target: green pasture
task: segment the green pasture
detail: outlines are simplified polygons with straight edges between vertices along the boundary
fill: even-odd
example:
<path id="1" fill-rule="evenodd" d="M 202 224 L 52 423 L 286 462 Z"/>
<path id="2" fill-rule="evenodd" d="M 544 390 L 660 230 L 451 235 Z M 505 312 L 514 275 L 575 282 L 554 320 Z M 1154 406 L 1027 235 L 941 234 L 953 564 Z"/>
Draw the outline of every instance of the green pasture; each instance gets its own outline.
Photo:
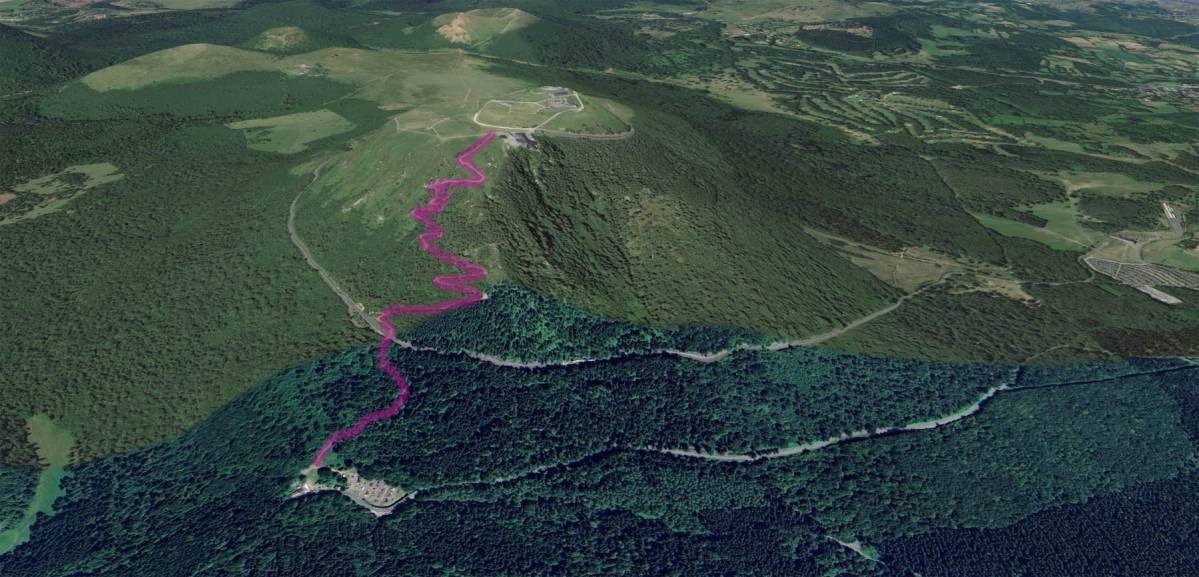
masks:
<path id="1" fill-rule="evenodd" d="M 309 112 L 270 118 L 242 121 L 229 124 L 230 128 L 244 131 L 249 147 L 254 149 L 285 154 L 293 154 L 307 150 L 309 143 L 334 135 L 346 132 L 353 129 L 356 125 L 330 110 L 320 110 Z"/>
<path id="2" fill-rule="evenodd" d="M 0 556 L 26 541 L 30 538 L 30 529 L 39 516 L 49 516 L 55 513 L 53 505 L 57 499 L 65 494 L 60 482 L 70 474 L 65 469 L 71 462 L 74 439 L 72 434 L 42 413 L 28 419 L 29 440 L 36 446 L 37 454 L 44 465 L 39 475 L 35 491 L 23 517 L 16 526 L 0 531 Z"/>

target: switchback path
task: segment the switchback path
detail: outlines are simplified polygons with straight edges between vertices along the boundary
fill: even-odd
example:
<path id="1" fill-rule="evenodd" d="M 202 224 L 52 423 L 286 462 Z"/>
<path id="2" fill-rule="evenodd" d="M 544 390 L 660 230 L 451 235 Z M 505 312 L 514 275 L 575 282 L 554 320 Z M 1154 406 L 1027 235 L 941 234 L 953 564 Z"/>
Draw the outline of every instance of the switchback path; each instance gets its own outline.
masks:
<path id="1" fill-rule="evenodd" d="M 436 242 L 444 236 L 444 229 L 433 219 L 434 215 L 442 213 L 450 197 L 450 189 L 482 186 L 487 179 L 482 171 L 470 162 L 473 157 L 494 139 L 495 133 L 490 131 L 457 157 L 458 164 L 474 176 L 469 179 L 445 179 L 432 182 L 426 188 L 432 193 L 429 202 L 412 210 L 412 216 L 427 228 L 419 237 L 419 244 L 427 254 L 460 270 L 461 274 L 441 275 L 433 279 L 433 285 L 442 290 L 457 293 L 464 296 L 426 305 L 412 305 L 394 304 L 383 309 L 377 319 L 383 333 L 376 359 L 381 369 L 392 379 L 399 391 L 395 400 L 386 407 L 363 415 L 351 427 L 336 431 L 326 439 L 312 461 L 311 468 L 320 467 L 327 455 L 336 444 L 357 437 L 369 424 L 394 417 L 403 407 L 410 396 L 410 389 L 404 377 L 388 358 L 389 349 L 396 337 L 396 329 L 390 321 L 391 316 L 436 314 L 449 310 L 468 306 L 483 300 L 484 294 L 469 283 L 483 279 L 488 273 L 482 266 L 445 252 L 436 247 Z"/>

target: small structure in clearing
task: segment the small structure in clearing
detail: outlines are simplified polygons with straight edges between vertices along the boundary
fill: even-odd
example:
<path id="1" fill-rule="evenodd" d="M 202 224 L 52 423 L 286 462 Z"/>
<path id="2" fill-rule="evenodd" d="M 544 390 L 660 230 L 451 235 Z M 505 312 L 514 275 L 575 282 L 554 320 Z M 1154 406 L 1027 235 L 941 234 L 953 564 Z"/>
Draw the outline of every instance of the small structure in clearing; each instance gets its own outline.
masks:
<path id="1" fill-rule="evenodd" d="M 338 469 L 327 467 L 316 468 L 310 467 L 302 471 L 300 480 L 289 494 L 287 498 L 295 498 L 325 492 L 337 492 L 347 497 L 376 516 L 381 517 L 391 514 L 400 503 L 414 496 L 416 491 L 406 492 L 399 488 L 390 486 L 384 480 L 372 480 L 361 477 L 354 468 Z"/>

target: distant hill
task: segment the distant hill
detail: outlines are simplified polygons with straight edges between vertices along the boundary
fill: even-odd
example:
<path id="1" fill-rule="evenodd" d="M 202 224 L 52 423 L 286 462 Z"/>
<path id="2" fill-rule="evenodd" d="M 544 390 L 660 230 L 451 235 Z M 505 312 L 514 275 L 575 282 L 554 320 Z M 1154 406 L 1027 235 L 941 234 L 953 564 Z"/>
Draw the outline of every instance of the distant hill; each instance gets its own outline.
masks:
<path id="1" fill-rule="evenodd" d="M 492 9 L 480 9 L 463 12 L 444 14 L 433 19 L 433 25 L 437 27 L 437 33 L 453 44 L 477 44 L 485 42 L 503 34 L 523 28 L 537 21 L 537 17 L 522 10 L 514 8 L 496 8 Z"/>
<path id="2" fill-rule="evenodd" d="M 13 27 L 0 24 L 0 96 L 63 80 L 76 75 L 86 69 L 80 57 L 55 47 L 49 42 Z"/>

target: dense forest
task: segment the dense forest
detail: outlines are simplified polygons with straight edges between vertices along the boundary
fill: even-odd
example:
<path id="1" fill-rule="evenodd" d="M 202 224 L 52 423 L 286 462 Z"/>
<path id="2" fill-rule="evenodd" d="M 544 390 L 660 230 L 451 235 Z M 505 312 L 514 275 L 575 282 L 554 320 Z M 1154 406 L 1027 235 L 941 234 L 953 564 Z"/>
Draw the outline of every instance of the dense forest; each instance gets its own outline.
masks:
<path id="1" fill-rule="evenodd" d="M 33 495 L 38 473 L 36 469 L 30 468 L 18 468 L 0 465 L 0 532 L 13 525 L 24 515 L 29 502 Z"/>
<path id="2" fill-rule="evenodd" d="M 504 284 L 489 289 L 486 300 L 468 310 L 459 309 L 443 313 L 420 324 L 405 336 L 417 347 L 426 347 L 445 352 L 470 352 L 487 354 L 505 359 L 529 362 L 545 362 L 601 358 L 623 355 L 642 355 L 665 349 L 707 353 L 763 341 L 764 337 L 739 330 L 704 327 L 665 329 L 642 326 L 608 320 L 516 285 Z"/>
<path id="3" fill-rule="evenodd" d="M 872 429 L 948 413 L 970 403 L 987 389 L 1011 380 L 1013 371 L 1002 367 L 913 362 L 799 350 L 779 353 L 745 353 L 721 363 L 705 364 L 670 356 L 637 357 L 536 370 L 506 369 L 479 362 L 456 361 L 436 356 L 411 365 L 406 357 L 397 359 L 399 368 L 418 386 L 408 409 L 438 415 L 426 422 L 389 433 L 381 429 L 366 432 L 342 452 L 344 457 L 373 476 L 386 476 L 405 485 L 426 484 L 458 478 L 504 477 L 541 464 L 570 461 L 606 447 L 623 446 L 687 447 L 705 451 L 753 452 L 816 440 L 859 429 Z M 358 382 L 344 382 L 342 386 L 363 392 L 362 402 L 385 406 L 391 391 L 383 377 L 373 374 Z M 450 453 L 438 448 L 468 442 L 480 448 L 475 453 Z M 325 413 L 348 422 L 351 416 L 338 406 L 326 406 Z M 404 477 L 391 477 L 399 460 L 407 463 Z M 464 400 L 463 395 L 489 400 L 486 404 Z"/>
<path id="4" fill-rule="evenodd" d="M 1192 575 L 1199 560 L 1198 535 L 1199 509 L 1193 496 L 1199 488 L 1198 473 L 1192 469 L 1179 477 L 1128 489 L 1120 493 L 1096 498 L 1084 504 L 1065 506 L 1036 514 L 1014 525 L 998 529 L 968 529 L 944 530 L 887 544 L 886 552 L 889 563 L 926 576 L 992 575 L 1003 574 L 1017 564 L 1025 574 L 1067 577 L 1090 577 L 1098 575 L 1152 575 L 1166 577 Z"/>
<path id="5" fill-rule="evenodd" d="M 1175 362 L 1037 368 L 1013 374 L 1011 368 L 898 361 L 811 351 L 775 355 L 741 354 L 711 365 L 655 358 L 602 362 L 566 369 L 502 369 L 454 355 L 397 351 L 393 359 L 417 385 L 412 402 L 397 419 L 380 423 L 338 449 L 339 461 L 418 493 L 391 516 L 377 520 L 336 493 L 286 500 L 287 488 L 326 432 L 389 399 L 392 387 L 377 374 L 369 348 L 325 358 L 279 373 L 181 437 L 149 449 L 77 466 L 54 515 L 35 524 L 32 541 L 0 559 L 0 574 L 71 575 L 84 566 L 94 575 L 275 574 L 323 575 L 486 573 L 490 575 L 667 575 L 701 570 L 730 575 L 901 575 L 934 561 L 920 539 L 944 540 L 943 532 L 1043 522 L 1040 510 L 1098 499 L 1135 499 L 1193 468 L 1194 368 Z M 798 456 L 752 463 L 717 463 L 658 454 L 648 445 L 751 452 L 855 428 L 901 423 L 952 411 L 998 381 L 1020 388 L 993 398 L 979 413 L 946 427 L 842 444 Z M 1044 553 L 1057 562 L 1029 575 L 1056 575 L 1054 567 L 1086 567 L 1059 550 Z M 1184 523 L 1185 511 L 1138 520 L 1139 524 Z M 837 543 L 862 542 L 875 562 Z"/>
<path id="6" fill-rule="evenodd" d="M 7 125 L 2 137 L 7 154 L 0 158 L 0 187 L 12 186 L 71 166 L 104 161 L 116 167 L 122 178 L 72 199 L 62 210 L 0 228 L 0 243 L 12 248 L 0 264 L 6 297 L 0 304 L 0 331 L 25 337 L 0 348 L 0 364 L 6 367 L 0 411 L 5 441 L 0 444 L 0 462 L 32 464 L 32 452 L 22 444 L 25 416 L 46 411 L 77 433 L 84 458 L 144 445 L 181 431 L 276 368 L 368 339 L 347 323 L 343 308 L 304 264 L 286 237 L 287 205 L 305 180 L 290 173 L 286 157 L 246 149 L 244 137 L 222 123 L 258 115 L 299 110 L 347 92 L 344 86 L 321 80 L 293 83 L 263 73 L 233 76 L 204 90 L 175 84 L 148 89 L 148 99 L 89 98 L 76 87 L 43 99 L 41 110 L 13 105 L 19 121 Z M 379 112 L 345 100 L 337 109 L 356 120 Z M 236 98 L 221 97 L 227 91 L 244 95 Z M 71 322 L 46 323 L 49 317 Z"/>
<path id="7" fill-rule="evenodd" d="M 838 280 L 879 291 L 878 282 L 864 283 L 844 269 L 823 269 L 818 252 L 804 253 L 804 224 L 881 247 L 929 246 L 970 261 L 986 262 L 1011 269 L 1038 303 L 1035 307 L 993 294 L 932 290 L 891 314 L 829 343 L 836 348 L 904 356 L 1017 362 L 1179 354 L 1195 345 L 1186 335 L 1199 333 L 1199 299 L 1184 298 L 1182 306 L 1164 307 L 1104 277 L 1093 279 L 1076 254 L 986 229 L 964 209 L 960 192 L 949 187 L 939 167 L 955 166 L 954 182 L 978 199 L 978 177 L 961 173 L 964 161 L 983 173 L 1000 160 L 993 154 L 969 146 L 942 144 L 931 147 L 956 165 L 930 163 L 908 145 L 861 147 L 846 145 L 809 123 L 740 110 L 688 90 L 644 84 L 587 73 L 572 73 L 568 83 L 594 94 L 639 105 L 639 116 L 655 118 L 638 135 L 657 141 L 628 146 L 629 167 L 670 150 L 660 165 L 670 167 L 686 162 L 704 183 L 719 183 L 729 178 L 705 167 L 721 166 L 736 176 L 729 185 L 675 189 L 691 195 L 692 207 L 714 209 L 734 222 L 738 215 L 754 214 L 758 224 L 719 235 L 720 243 L 744 241 L 744 246 L 767 248 L 759 262 L 772 262 L 772 248 L 786 241 L 787 255 L 803 262 L 806 275 L 787 275 L 785 265 L 756 273 L 754 278 L 791 282 L 793 287 Z M 603 293 L 620 295 L 636 286 L 619 251 L 604 250 L 584 233 L 628 225 L 587 204 L 587 198 L 624 195 L 626 188 L 601 178 L 587 178 L 588 185 L 566 197 L 545 198 L 532 183 L 558 181 L 570 192 L 580 174 L 608 176 L 617 174 L 606 162 L 623 151 L 612 147 L 597 159 L 572 143 L 557 143 L 543 156 L 515 159 L 499 189 L 519 200 L 501 206 L 510 225 L 566 231 L 551 243 L 516 247 L 511 264 L 520 282 L 588 308 L 643 320 L 671 309 L 669 298 L 650 314 L 633 308 L 649 298 L 649 290 L 633 291 L 636 298 L 606 303 L 593 292 L 573 296 L 594 286 L 623 287 Z M 1084 171 L 1117 172 L 1145 180 L 1192 184 L 1194 176 L 1166 162 L 1131 164 L 1060 151 L 1031 149 L 1001 162 L 1026 174 L 1068 165 Z M 826 318 L 809 318 L 848 304 L 843 295 L 837 304 L 805 305 L 757 318 L 758 312 L 776 302 L 766 298 L 728 323 L 777 334 L 779 322 L 837 324 Z M 1044 197 L 1048 185 L 1025 189 L 1018 201 L 995 197 L 987 202 L 995 213 Z M 502 73 L 542 83 L 562 80 L 538 68 L 503 65 Z M 775 152 L 780 142 L 804 152 L 783 162 Z M 858 303 L 879 302 L 860 288 L 850 295 Z M 572 255 L 609 259 L 603 268 Z M 706 316 L 729 315 L 729 306 L 714 306 Z M 519 210 L 525 196 L 540 209 Z M 677 289 L 686 291 L 705 281 L 702 277 Z M 1041 354 L 1064 343 L 1058 357 Z M 1174 198 L 1187 193 L 1179 188 L 1166 188 Z M 546 259 L 559 265 L 550 270 L 541 265 Z M 1145 338 L 1151 332 L 1168 335 L 1163 339 Z M 740 186 L 754 194 L 730 194 Z M 785 230 L 783 242 L 771 236 Z"/>
<path id="8" fill-rule="evenodd" d="M 1148 574 L 1166 576 L 1192 575 L 1199 562 L 1199 502 L 1193 496 L 1199 488 L 1199 469 L 1193 459 L 1175 477 L 1131 487 L 1114 494 L 1098 496 L 1083 503 L 1053 507 L 1005 527 L 940 530 L 896 540 L 887 544 L 884 551 L 890 565 L 928 576 L 984 575 L 1004 573 L 1017 564 L 1029 575 L 1079 576 Z M 1172 397 L 1178 407 L 1180 424 L 1194 441 L 1199 440 L 1199 400 L 1193 375 L 1176 373 L 1158 376 L 1155 384 Z"/>

